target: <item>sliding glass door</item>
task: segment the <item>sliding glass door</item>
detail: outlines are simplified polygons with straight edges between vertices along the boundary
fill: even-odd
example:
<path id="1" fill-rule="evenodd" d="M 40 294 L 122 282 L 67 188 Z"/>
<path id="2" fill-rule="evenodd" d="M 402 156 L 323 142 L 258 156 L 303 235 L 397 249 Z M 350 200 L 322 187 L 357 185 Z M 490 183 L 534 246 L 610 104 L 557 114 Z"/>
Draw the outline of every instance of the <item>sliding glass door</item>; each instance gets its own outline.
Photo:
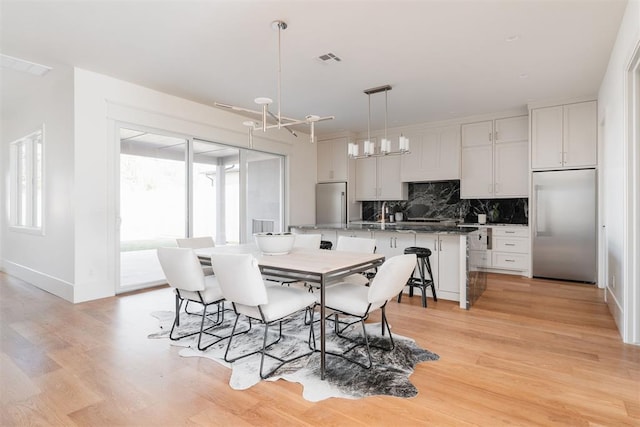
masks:
<path id="1" fill-rule="evenodd" d="M 169 136 L 132 129 L 120 128 L 120 184 L 119 188 L 120 202 L 120 288 L 126 288 L 134 286 L 159 284 L 165 280 L 157 260 L 156 249 L 163 246 L 176 246 L 176 238 L 184 237 L 187 223 L 186 197 L 187 193 L 186 182 L 188 139 Z"/>
<path id="2" fill-rule="evenodd" d="M 176 238 L 206 236 L 213 237 L 216 245 L 245 243 L 253 240 L 252 234 L 261 231 L 283 231 L 284 217 L 284 156 L 237 148 L 222 144 L 136 129 L 132 126 L 120 129 L 120 204 L 119 208 L 120 226 L 120 283 L 117 291 L 122 292 L 166 282 L 156 256 L 156 248 L 164 246 L 176 246 Z"/>

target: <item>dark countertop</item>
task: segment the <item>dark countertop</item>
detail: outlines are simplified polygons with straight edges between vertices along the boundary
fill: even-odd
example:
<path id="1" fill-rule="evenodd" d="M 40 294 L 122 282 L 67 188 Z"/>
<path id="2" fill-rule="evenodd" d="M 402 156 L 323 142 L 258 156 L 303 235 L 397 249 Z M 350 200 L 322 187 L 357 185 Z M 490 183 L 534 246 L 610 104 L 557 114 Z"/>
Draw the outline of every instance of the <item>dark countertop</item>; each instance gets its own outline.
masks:
<path id="1" fill-rule="evenodd" d="M 298 225 L 292 225 L 288 228 L 312 229 L 325 229 L 365 231 L 387 231 L 410 232 L 436 234 L 466 235 L 478 229 L 474 227 L 466 227 L 462 228 L 455 226 L 448 226 L 434 224 L 406 223 L 401 222 L 385 223 L 383 228 L 381 223 L 373 222 L 357 221 L 359 222 L 344 224 L 320 224 Z"/>

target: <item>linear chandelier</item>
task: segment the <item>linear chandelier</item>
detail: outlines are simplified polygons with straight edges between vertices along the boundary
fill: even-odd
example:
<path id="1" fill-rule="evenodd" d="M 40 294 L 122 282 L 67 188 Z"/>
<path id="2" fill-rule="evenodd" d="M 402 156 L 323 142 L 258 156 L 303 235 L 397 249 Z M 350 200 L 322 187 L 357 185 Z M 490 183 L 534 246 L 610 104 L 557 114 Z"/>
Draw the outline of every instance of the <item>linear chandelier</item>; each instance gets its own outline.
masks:
<path id="1" fill-rule="evenodd" d="M 364 141 L 363 148 L 363 154 L 359 155 L 359 146 L 355 143 L 350 143 L 348 147 L 348 154 L 349 158 L 356 159 L 370 157 L 375 157 L 391 155 L 396 155 L 409 154 L 409 139 L 401 134 L 398 143 L 399 149 L 396 151 L 391 151 L 391 142 L 387 137 L 388 102 L 388 91 L 392 90 L 391 85 L 386 85 L 365 90 L 364 93 L 368 95 L 368 103 L 369 107 L 368 114 L 368 127 L 367 140 Z M 376 153 L 375 143 L 371 141 L 370 131 L 371 113 L 371 94 L 385 92 L 385 113 L 384 136 L 380 143 L 380 152 Z"/>
<path id="2" fill-rule="evenodd" d="M 296 132 L 290 128 L 297 125 L 306 124 L 310 126 L 310 142 L 313 143 L 315 139 L 315 123 L 317 122 L 334 119 L 334 116 L 328 116 L 322 117 L 315 115 L 306 115 L 304 119 L 297 119 L 284 116 L 281 113 L 281 32 L 287 29 L 288 26 L 286 22 L 280 20 L 276 20 L 271 23 L 271 28 L 278 31 L 278 62 L 277 85 L 277 115 L 270 111 L 269 107 L 273 102 L 272 98 L 264 97 L 259 97 L 254 99 L 255 103 L 260 106 L 261 110 L 259 111 L 217 102 L 213 105 L 224 108 L 242 112 L 249 113 L 261 116 L 261 122 L 250 120 L 242 123 L 249 128 L 249 146 L 253 149 L 253 131 L 258 130 L 265 132 L 271 129 L 280 129 L 284 128 L 290 132 L 293 136 L 297 137 Z M 276 123 L 268 123 L 269 118 Z"/>

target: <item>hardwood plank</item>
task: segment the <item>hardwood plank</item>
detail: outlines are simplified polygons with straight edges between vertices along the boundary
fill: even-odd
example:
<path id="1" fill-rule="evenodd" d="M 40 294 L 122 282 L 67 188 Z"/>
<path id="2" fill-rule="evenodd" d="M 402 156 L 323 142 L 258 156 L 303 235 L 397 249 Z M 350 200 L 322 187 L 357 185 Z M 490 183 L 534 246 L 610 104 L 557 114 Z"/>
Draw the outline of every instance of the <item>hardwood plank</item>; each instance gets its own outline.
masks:
<path id="1" fill-rule="evenodd" d="M 389 302 L 387 312 L 394 333 L 413 338 L 424 347 L 440 355 L 440 361 L 419 364 L 410 379 L 420 391 L 412 400 L 378 396 L 358 400 L 334 399 L 314 403 L 303 400 L 301 385 L 283 381 L 263 382 L 242 392 L 229 388 L 230 369 L 205 358 L 183 358 L 178 355 L 180 349 L 167 341 L 147 339 L 147 335 L 157 330 L 158 322 L 149 313 L 160 310 L 173 310 L 173 294 L 166 286 L 81 304 L 71 304 L 5 274 L 0 274 L 2 404 L 0 408 L 0 425 L 213 425 L 426 425 L 451 426 L 480 425 L 640 425 L 640 348 L 622 343 L 601 291 L 591 286 L 494 274 L 489 274 L 487 291 L 469 311 L 460 310 L 456 302 L 429 300 L 428 308 L 422 308 L 420 298 L 403 298 L 403 303 Z M 380 321 L 378 312 L 369 321 Z"/>

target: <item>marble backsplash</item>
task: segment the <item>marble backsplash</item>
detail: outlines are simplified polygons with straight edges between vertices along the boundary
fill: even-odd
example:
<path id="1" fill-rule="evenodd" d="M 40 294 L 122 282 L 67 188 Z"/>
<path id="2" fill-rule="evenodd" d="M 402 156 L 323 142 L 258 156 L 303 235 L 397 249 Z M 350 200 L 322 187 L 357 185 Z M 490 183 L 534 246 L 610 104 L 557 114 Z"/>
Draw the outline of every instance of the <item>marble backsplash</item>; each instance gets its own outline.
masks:
<path id="1" fill-rule="evenodd" d="M 494 223 L 528 224 L 528 198 L 500 199 L 460 199 L 460 180 L 444 181 L 421 183 L 409 183 L 408 201 L 388 201 L 387 205 L 390 213 L 403 212 L 404 221 L 414 219 L 455 219 L 459 221 L 462 217 L 464 222 L 473 223 L 477 222 L 477 214 L 487 214 L 487 222 Z M 378 220 L 383 202 L 362 202 L 363 221 L 374 221 Z"/>

